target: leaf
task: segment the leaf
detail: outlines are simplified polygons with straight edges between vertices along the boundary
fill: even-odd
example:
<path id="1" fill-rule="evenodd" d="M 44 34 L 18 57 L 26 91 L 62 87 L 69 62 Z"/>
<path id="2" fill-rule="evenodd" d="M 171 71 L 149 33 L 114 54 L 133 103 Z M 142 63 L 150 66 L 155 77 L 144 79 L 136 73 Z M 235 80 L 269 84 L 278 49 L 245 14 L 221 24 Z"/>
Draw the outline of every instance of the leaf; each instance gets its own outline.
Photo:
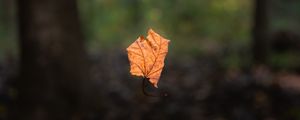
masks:
<path id="1" fill-rule="evenodd" d="M 142 36 L 141 36 L 127 48 L 128 56 L 130 63 L 130 73 L 133 75 L 137 76 L 141 76 L 145 78 L 148 78 L 151 84 L 152 83 L 157 89 L 157 84 L 159 80 L 162 70 L 164 66 L 164 60 L 166 55 L 168 51 L 168 47 L 169 41 L 158 34 L 151 29 L 149 29 L 147 39 L 146 39 Z"/>

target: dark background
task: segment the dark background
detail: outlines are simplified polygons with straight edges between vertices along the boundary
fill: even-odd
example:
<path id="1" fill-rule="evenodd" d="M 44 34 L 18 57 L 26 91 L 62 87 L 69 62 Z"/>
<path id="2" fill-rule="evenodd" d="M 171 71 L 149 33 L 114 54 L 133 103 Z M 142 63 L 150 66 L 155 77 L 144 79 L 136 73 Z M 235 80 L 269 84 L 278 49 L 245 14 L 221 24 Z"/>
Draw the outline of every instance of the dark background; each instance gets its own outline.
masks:
<path id="1" fill-rule="evenodd" d="M 164 120 L 168 119 L 203 120 L 300 120 L 300 0 L 294 0 L 76 0 L 0 0 L 0 120 L 117 120 L 121 119 L 140 120 Z M 142 92 L 142 78 L 135 77 L 130 75 L 126 49 L 139 35 L 146 35 L 148 28 L 152 28 L 166 38 L 171 40 L 169 52 L 165 61 L 166 65 L 161 76 L 158 89 L 147 87 L 147 91 L 154 94 L 159 94 L 164 91 L 168 93 L 168 97 L 147 97 Z"/>

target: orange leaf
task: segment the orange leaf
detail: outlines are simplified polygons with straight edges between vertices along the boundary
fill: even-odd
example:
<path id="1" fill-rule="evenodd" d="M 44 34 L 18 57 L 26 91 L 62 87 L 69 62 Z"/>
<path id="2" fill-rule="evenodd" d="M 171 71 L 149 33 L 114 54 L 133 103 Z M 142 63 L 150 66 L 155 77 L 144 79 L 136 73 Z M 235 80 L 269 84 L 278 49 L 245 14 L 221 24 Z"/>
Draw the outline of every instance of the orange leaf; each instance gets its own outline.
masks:
<path id="1" fill-rule="evenodd" d="M 127 48 L 128 56 L 130 63 L 130 72 L 132 75 L 146 77 L 144 78 L 149 78 L 150 83 L 152 83 L 157 89 L 157 84 L 159 80 L 162 70 L 164 66 L 164 60 L 166 55 L 168 51 L 168 47 L 169 41 L 153 31 L 152 29 L 149 29 L 147 39 L 146 39 L 142 36 L 141 36 L 133 43 Z"/>

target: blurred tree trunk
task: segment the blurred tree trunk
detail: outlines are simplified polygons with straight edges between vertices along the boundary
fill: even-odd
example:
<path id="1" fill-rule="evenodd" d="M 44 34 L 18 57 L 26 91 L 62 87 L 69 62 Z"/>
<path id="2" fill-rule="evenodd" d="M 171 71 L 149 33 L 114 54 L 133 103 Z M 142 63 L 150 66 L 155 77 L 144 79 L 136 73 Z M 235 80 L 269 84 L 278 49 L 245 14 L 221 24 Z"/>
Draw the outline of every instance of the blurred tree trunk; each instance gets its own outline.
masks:
<path id="1" fill-rule="evenodd" d="M 253 32 L 253 58 L 255 64 L 265 64 L 266 62 L 268 50 L 268 27 L 269 23 L 268 18 L 268 0 L 254 0 L 254 9 Z"/>
<path id="2" fill-rule="evenodd" d="M 83 35 L 81 31 L 79 17 L 77 7 L 76 0 L 17 0 L 18 8 L 19 27 L 20 47 L 20 77 L 17 81 L 17 90 L 18 94 L 16 102 L 16 114 L 14 119 L 23 120 L 63 120 L 78 119 L 78 115 L 82 100 L 87 79 L 87 68 L 86 53 L 84 47 Z"/>

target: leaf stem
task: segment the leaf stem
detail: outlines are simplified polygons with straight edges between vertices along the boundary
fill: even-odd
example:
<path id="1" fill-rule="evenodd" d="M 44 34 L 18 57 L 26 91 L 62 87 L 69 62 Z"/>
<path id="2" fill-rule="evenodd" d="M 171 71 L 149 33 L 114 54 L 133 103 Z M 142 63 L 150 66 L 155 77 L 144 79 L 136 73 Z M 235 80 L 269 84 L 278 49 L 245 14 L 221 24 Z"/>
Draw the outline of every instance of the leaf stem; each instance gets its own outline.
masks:
<path id="1" fill-rule="evenodd" d="M 144 76 L 142 83 L 142 91 L 145 96 L 156 97 L 165 97 L 169 95 L 165 92 L 161 92 L 158 94 L 154 94 L 147 92 L 145 88 L 148 86 L 146 82 L 147 78 L 145 77 Z"/>

